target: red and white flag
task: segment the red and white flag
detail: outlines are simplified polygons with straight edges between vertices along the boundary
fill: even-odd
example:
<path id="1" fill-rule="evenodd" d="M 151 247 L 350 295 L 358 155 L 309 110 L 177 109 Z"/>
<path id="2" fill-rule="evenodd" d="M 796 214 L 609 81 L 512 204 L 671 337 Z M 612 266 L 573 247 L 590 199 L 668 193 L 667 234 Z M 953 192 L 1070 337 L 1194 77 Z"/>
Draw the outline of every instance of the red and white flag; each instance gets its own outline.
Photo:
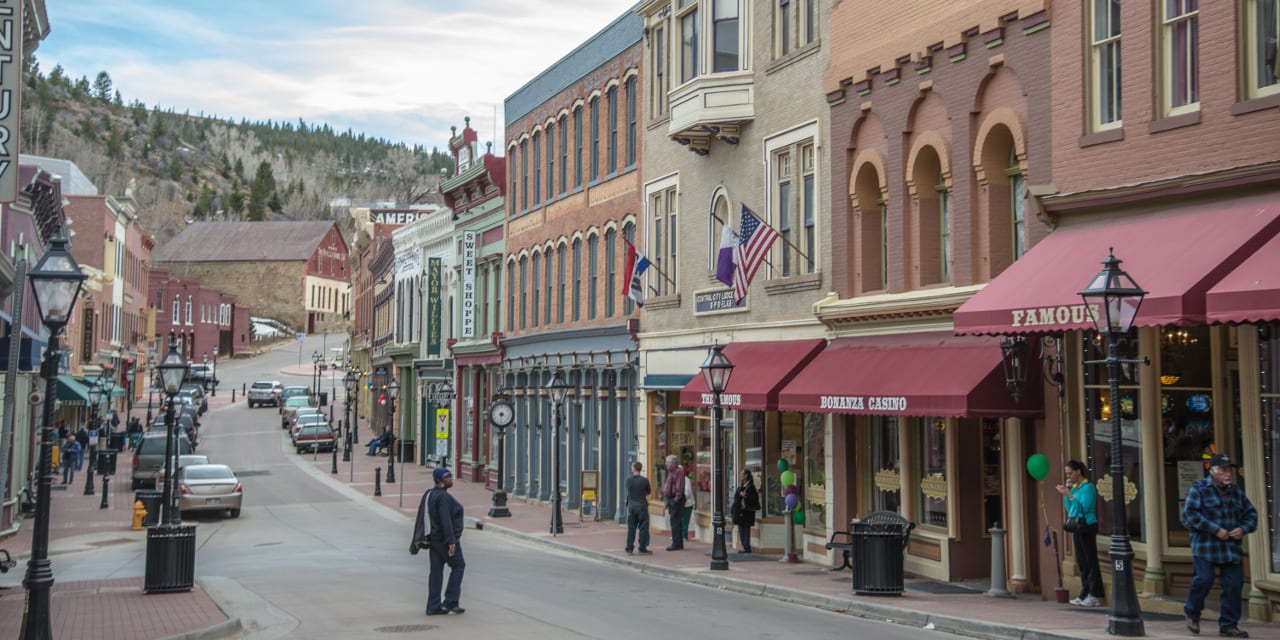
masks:
<path id="1" fill-rule="evenodd" d="M 740 303 L 745 297 L 749 286 L 757 270 L 768 254 L 773 243 L 780 237 L 777 231 L 753 214 L 747 207 L 743 204 L 740 224 L 738 232 L 739 242 L 734 254 L 735 271 L 733 280 L 735 295 L 735 304 Z"/>

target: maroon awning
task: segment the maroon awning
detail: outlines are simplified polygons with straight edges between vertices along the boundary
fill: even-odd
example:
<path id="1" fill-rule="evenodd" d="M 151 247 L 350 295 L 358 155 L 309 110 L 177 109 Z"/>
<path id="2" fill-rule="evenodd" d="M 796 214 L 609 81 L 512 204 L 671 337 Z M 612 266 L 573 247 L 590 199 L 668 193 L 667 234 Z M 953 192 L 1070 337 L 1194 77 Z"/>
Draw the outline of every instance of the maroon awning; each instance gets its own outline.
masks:
<path id="1" fill-rule="evenodd" d="M 960 336 L 935 333 L 836 339 L 832 342 L 779 393 L 778 409 L 785 411 L 882 415 L 983 417 L 1032 416 L 1042 413 L 1041 384 L 1037 378 L 1030 378 L 1019 402 L 1015 403 L 1005 384 L 998 340 L 990 337 Z"/>
<path id="2" fill-rule="evenodd" d="M 723 353 L 735 365 L 728 384 L 721 396 L 721 405 L 727 408 L 769 411 L 777 409 L 778 391 L 821 351 L 827 341 L 823 339 L 792 341 L 735 342 L 724 346 Z M 680 405 L 687 407 L 711 407 L 714 401 L 704 377 L 699 372 L 680 392 Z"/>
<path id="3" fill-rule="evenodd" d="M 1135 326 L 1193 325 L 1206 323 L 1205 292 L 1280 231 L 1280 202 L 1271 197 L 1184 206 L 1172 212 L 1064 222 L 953 313 L 956 334 L 1008 334 L 1054 332 L 1092 327 L 1079 292 L 1091 281 L 1112 247 L 1123 268 L 1148 293 L 1135 320 Z"/>
<path id="4" fill-rule="evenodd" d="M 1280 236 L 1276 236 L 1210 289 L 1206 295 L 1208 321 L 1212 323 L 1256 323 L 1280 320 Z"/>

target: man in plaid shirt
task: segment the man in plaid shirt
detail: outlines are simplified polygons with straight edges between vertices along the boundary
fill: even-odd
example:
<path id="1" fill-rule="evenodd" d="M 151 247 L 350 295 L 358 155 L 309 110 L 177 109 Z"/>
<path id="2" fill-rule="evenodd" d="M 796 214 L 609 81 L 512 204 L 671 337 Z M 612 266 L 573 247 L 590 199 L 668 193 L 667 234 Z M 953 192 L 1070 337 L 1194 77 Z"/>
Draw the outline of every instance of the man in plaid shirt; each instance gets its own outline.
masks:
<path id="1" fill-rule="evenodd" d="M 1220 636 L 1246 638 L 1249 634 L 1237 627 L 1241 612 L 1241 593 L 1243 578 L 1242 539 L 1245 534 L 1255 532 L 1257 525 L 1257 512 L 1241 488 L 1233 483 L 1234 463 L 1226 454 L 1216 454 L 1210 460 L 1210 477 L 1194 483 L 1188 493 L 1181 515 L 1181 522 L 1190 531 L 1194 573 L 1184 608 L 1187 628 L 1193 634 L 1199 634 L 1199 621 L 1205 598 L 1212 585 L 1216 567 L 1221 585 L 1221 599 L 1219 620 Z"/>

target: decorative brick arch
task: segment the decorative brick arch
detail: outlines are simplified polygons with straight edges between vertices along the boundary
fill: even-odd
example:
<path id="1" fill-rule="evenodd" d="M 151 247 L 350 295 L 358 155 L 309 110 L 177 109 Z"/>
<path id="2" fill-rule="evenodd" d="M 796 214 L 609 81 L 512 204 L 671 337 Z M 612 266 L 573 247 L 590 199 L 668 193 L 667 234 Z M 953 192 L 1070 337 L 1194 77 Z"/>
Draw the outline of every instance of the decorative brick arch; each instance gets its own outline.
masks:
<path id="1" fill-rule="evenodd" d="M 927 147 L 932 147 L 939 158 L 940 169 L 945 185 L 949 191 L 953 189 L 949 146 L 946 140 L 935 131 L 926 131 L 915 138 L 908 156 L 905 167 L 906 169 L 904 178 L 908 188 L 909 196 L 913 198 L 917 196 L 917 189 L 913 178 L 915 166 L 921 151 Z"/>
<path id="2" fill-rule="evenodd" d="M 1004 126 L 1010 133 L 1013 140 L 1014 150 L 1019 166 L 1024 174 L 1028 171 L 1026 144 L 1026 131 L 1022 116 L 1017 112 L 1006 107 L 1000 107 L 994 109 L 985 116 L 976 133 L 972 161 L 978 185 L 982 186 L 987 184 L 984 167 L 982 162 L 984 147 L 990 137 L 992 130 L 998 126 Z"/>
<path id="3" fill-rule="evenodd" d="M 863 150 L 857 153 L 852 164 L 852 169 L 848 177 L 847 195 L 851 200 L 854 196 L 854 190 L 857 177 L 865 165 L 870 164 L 877 173 L 879 190 L 883 193 L 887 193 L 887 173 L 883 156 L 879 150 L 873 148 Z"/>

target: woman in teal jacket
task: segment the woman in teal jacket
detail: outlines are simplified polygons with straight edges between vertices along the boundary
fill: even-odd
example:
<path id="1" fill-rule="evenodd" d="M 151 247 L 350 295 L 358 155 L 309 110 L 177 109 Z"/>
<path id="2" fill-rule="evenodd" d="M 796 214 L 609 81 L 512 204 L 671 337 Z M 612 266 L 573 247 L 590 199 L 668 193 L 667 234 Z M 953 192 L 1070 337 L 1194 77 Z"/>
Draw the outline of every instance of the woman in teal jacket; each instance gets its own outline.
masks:
<path id="1" fill-rule="evenodd" d="M 1069 460 L 1066 464 L 1065 473 L 1066 483 L 1057 485 L 1058 492 L 1062 494 L 1067 518 L 1082 518 L 1085 524 L 1073 532 L 1076 561 L 1081 575 L 1081 594 L 1070 601 L 1073 605 L 1085 607 L 1099 607 L 1104 594 L 1098 561 L 1096 535 L 1099 526 L 1096 513 L 1097 489 L 1086 477 L 1087 467 L 1079 460 Z"/>

